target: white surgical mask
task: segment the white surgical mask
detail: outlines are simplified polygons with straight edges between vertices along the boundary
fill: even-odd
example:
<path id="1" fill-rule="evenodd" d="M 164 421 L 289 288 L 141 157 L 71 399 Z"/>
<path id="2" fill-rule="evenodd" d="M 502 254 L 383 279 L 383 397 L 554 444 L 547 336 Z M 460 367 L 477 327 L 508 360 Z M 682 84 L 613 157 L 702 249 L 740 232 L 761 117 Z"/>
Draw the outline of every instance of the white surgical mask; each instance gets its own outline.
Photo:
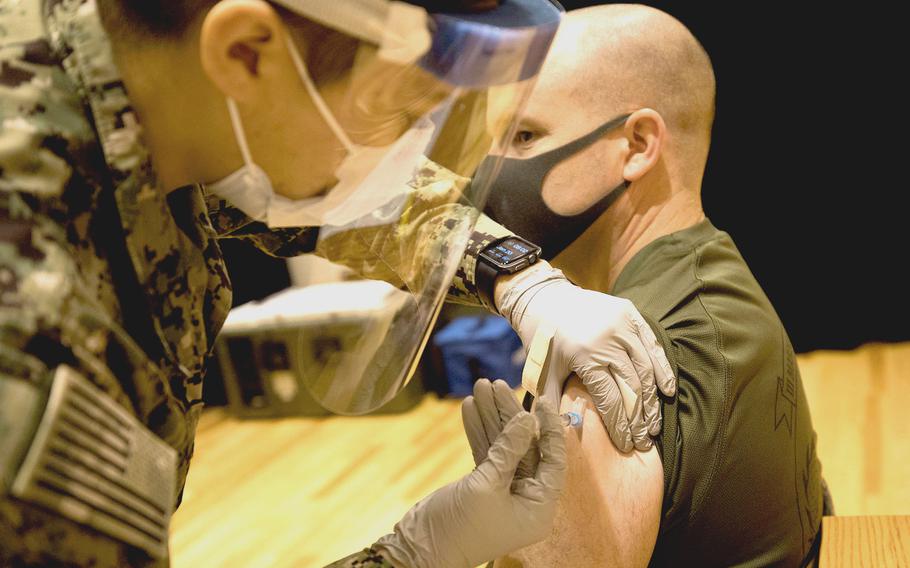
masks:
<path id="1" fill-rule="evenodd" d="M 236 103 L 228 97 L 227 103 L 234 133 L 245 164 L 228 176 L 207 186 L 208 190 L 226 199 L 253 219 L 264 222 L 272 227 L 317 226 L 343 226 L 362 218 L 402 194 L 412 190 L 407 184 L 412 174 L 404 164 L 414 164 L 430 143 L 435 129 L 432 121 L 424 116 L 392 145 L 383 147 L 362 146 L 353 143 L 338 122 L 316 88 L 296 47 L 291 39 L 287 37 L 287 44 L 295 69 L 322 117 L 346 150 L 346 156 L 334 173 L 337 183 L 324 195 L 300 199 L 291 199 L 276 193 L 269 177 L 253 160 Z M 455 100 L 453 94 L 443 105 Z"/>

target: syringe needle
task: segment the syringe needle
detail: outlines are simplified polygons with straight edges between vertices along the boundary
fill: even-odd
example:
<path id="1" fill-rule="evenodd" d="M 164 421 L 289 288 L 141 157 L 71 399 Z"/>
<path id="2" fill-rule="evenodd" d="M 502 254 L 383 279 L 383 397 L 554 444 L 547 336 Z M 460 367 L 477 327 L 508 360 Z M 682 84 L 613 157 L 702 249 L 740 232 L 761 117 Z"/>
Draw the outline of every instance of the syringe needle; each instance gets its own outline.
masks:
<path id="1" fill-rule="evenodd" d="M 585 400 L 579 396 L 573 403 L 572 409 L 568 412 L 561 414 L 560 418 L 564 427 L 571 427 L 580 428 L 583 422 Z"/>

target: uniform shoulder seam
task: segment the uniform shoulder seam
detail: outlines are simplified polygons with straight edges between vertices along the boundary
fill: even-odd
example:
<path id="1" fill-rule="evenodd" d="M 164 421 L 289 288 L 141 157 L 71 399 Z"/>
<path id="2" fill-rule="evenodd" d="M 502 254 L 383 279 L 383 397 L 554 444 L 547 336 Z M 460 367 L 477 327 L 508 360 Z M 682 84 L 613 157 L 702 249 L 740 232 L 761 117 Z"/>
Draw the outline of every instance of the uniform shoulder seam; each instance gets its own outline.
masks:
<path id="1" fill-rule="evenodd" d="M 695 256 L 693 269 L 695 278 L 700 283 L 696 297 L 699 303 L 712 325 L 718 352 L 723 363 L 723 387 L 721 420 L 718 429 L 720 439 L 711 462 L 707 483 L 698 501 L 694 502 L 689 516 L 690 520 L 696 518 L 700 511 L 701 507 L 707 499 L 714 482 L 721 457 L 725 450 L 727 439 L 727 424 L 729 416 L 728 406 L 730 390 L 730 364 L 724 351 L 724 338 L 716 319 L 703 300 L 702 293 L 705 289 L 705 282 L 699 273 L 699 269 L 702 258 L 702 248 L 708 243 L 720 237 L 716 236 L 692 246 Z"/>

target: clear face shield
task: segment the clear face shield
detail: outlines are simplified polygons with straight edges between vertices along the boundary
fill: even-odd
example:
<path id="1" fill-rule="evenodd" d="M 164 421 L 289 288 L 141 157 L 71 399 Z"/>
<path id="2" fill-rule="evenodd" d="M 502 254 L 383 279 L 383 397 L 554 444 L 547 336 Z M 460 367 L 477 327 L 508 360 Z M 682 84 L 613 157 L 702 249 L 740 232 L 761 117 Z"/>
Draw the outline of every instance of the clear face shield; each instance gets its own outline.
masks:
<path id="1" fill-rule="evenodd" d="M 272 193 L 248 208 L 271 227 L 320 226 L 316 253 L 335 266 L 312 268 L 313 283 L 284 293 L 267 307 L 267 317 L 241 308 L 231 314 L 226 329 L 284 328 L 291 370 L 320 404 L 336 413 L 357 414 L 374 410 L 394 397 L 412 377 L 500 164 L 485 157 L 504 154 L 514 126 L 559 24 L 562 8 L 547 0 L 507 0 L 495 9 L 474 14 L 430 14 L 415 5 L 378 0 L 274 0 L 286 9 L 358 40 L 348 74 L 318 86 L 313 86 L 305 60 L 289 45 L 300 76 L 337 144 L 322 193 L 298 201 Z"/>

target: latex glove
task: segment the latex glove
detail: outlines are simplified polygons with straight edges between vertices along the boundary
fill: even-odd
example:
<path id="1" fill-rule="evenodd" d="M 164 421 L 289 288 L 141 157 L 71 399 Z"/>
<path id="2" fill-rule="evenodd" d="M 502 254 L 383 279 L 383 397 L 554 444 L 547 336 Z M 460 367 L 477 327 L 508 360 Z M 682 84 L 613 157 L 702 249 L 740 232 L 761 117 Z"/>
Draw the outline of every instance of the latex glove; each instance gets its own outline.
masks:
<path id="1" fill-rule="evenodd" d="M 497 281 L 496 300 L 500 313 L 508 319 L 528 349 L 538 332 L 553 334 L 545 369 L 545 393 L 558 397 L 566 380 L 573 373 L 578 375 L 592 397 L 613 442 L 620 451 L 646 450 L 653 445 L 650 436 L 659 434 L 662 424 L 656 386 L 668 397 L 676 394 L 676 381 L 663 349 L 649 326 L 632 303 L 628 300 L 580 288 L 569 282 L 561 272 L 542 262 L 513 276 L 503 286 Z"/>
<path id="2" fill-rule="evenodd" d="M 552 402 L 542 398 L 534 410 L 540 430 L 539 446 L 540 450 L 539 462 L 533 477 L 513 481 L 517 465 L 529 449 L 535 437 L 536 423 L 531 414 L 521 411 L 508 421 L 489 449 L 485 459 L 467 476 L 438 490 L 419 502 L 396 524 L 394 532 L 380 539 L 373 547 L 398 568 L 471 568 L 542 540 L 550 533 L 555 514 L 556 504 L 565 483 L 566 453 L 561 423 Z"/>
<path id="3" fill-rule="evenodd" d="M 511 419 L 523 411 L 512 389 L 506 382 L 499 380 L 492 382 L 486 379 L 479 379 L 474 384 L 473 395 L 466 398 L 462 405 L 462 415 L 464 427 L 475 463 L 478 465 L 485 460 L 491 446 Z M 538 467 L 539 455 L 536 442 L 532 441 L 531 447 L 519 463 L 515 477 L 517 479 L 533 476 Z"/>

